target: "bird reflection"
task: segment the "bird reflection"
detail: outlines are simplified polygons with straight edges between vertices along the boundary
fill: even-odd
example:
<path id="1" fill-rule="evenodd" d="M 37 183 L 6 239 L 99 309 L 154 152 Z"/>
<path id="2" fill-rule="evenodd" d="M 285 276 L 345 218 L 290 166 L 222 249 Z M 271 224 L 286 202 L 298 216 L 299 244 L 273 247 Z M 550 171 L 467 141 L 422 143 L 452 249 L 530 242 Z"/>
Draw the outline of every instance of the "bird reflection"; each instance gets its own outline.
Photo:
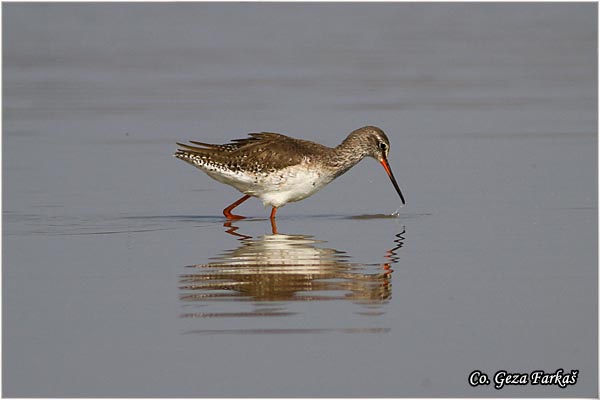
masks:
<path id="1" fill-rule="evenodd" d="M 239 246 L 210 259 L 208 263 L 189 266 L 192 272 L 180 276 L 181 301 L 203 306 L 208 302 L 225 301 L 310 301 L 347 300 L 367 305 L 385 304 L 391 297 L 391 286 L 392 265 L 398 261 L 398 251 L 403 245 L 405 230 L 395 235 L 393 246 L 383 256 L 385 262 L 376 264 L 353 263 L 345 252 L 326 247 L 325 242 L 308 235 L 278 234 L 276 225 L 272 226 L 273 234 L 253 238 L 239 232 L 239 228 L 228 221 L 225 225 L 226 232 L 238 238 Z M 276 306 L 270 308 L 267 304 L 249 313 L 184 313 L 182 317 L 255 316 L 290 315 Z"/>

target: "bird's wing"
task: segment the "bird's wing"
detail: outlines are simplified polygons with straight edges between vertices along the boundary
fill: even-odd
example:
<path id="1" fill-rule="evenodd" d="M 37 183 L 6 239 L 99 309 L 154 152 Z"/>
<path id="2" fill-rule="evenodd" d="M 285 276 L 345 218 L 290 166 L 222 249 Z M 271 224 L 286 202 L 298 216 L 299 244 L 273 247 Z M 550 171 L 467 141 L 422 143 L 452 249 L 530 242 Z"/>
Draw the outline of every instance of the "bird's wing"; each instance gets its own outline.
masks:
<path id="1" fill-rule="evenodd" d="M 195 146 L 179 143 L 177 143 L 180 147 L 184 147 L 186 150 L 194 152 L 203 152 L 207 150 L 221 152 L 230 153 L 258 142 L 268 142 L 280 138 L 287 138 L 287 136 L 281 134 L 268 132 L 263 132 L 259 133 L 250 133 L 248 138 L 235 139 L 225 144 L 213 144 L 190 140 L 190 143 L 194 144 Z"/>
<path id="2" fill-rule="evenodd" d="M 229 143 L 220 145 L 191 141 L 192 145 L 177 143 L 183 149 L 178 149 L 176 156 L 190 163 L 190 157 L 181 157 L 187 154 L 195 156 L 202 156 L 201 158 L 218 164 L 225 165 L 232 169 L 242 169 L 249 172 L 266 172 L 299 164 L 308 157 L 312 156 L 325 147 L 316 143 L 292 138 L 281 134 L 268 132 L 252 133 L 246 138 L 233 140 Z M 198 167 L 198 160 L 194 162 Z"/>

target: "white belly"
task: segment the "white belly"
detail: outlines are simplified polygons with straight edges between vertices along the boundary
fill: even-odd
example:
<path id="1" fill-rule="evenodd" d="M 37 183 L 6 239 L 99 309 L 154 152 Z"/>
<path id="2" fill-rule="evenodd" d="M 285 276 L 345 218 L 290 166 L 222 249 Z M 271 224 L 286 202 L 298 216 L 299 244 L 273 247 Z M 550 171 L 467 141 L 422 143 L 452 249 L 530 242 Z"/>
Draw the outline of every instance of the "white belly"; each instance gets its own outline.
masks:
<path id="1" fill-rule="evenodd" d="M 262 180 L 261 184 L 255 187 L 256 196 L 261 199 L 264 205 L 278 208 L 289 202 L 293 202 L 301 200 L 310 196 L 315 193 L 332 180 L 322 172 L 296 166 L 284 169 L 275 174 L 270 175 Z"/>
<path id="2" fill-rule="evenodd" d="M 315 193 L 331 181 L 333 177 L 322 172 L 314 168 L 307 168 L 305 164 L 296 166 L 288 167 L 275 173 L 254 175 L 241 172 L 234 172 L 227 170 L 211 170 L 207 168 L 200 168 L 211 177 L 216 180 L 234 187 L 241 192 L 245 194 L 257 197 L 262 200 L 264 205 L 279 208 L 287 203 L 301 200 Z"/>

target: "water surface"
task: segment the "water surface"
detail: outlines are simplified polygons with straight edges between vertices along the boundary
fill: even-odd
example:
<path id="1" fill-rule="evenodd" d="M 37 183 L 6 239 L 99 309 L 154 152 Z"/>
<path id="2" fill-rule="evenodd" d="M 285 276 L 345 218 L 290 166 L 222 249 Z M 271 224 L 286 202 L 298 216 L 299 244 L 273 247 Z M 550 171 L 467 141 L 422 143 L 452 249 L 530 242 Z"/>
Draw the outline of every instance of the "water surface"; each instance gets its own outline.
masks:
<path id="1" fill-rule="evenodd" d="M 10 3 L 3 6 L 3 395 L 9 397 L 224 397 L 419 397 L 597 397 L 597 240 L 597 4 L 590 4 L 56 4 Z M 381 165 L 368 158 L 313 197 L 280 209 L 275 232 L 261 203 L 251 199 L 235 210 L 250 218 L 227 224 L 220 211 L 241 196 L 173 157 L 176 141 L 224 142 L 257 131 L 276 131 L 335 146 L 351 131 L 368 123 L 382 127 L 391 139 L 390 164 L 408 202 L 403 208 Z M 553 386 L 469 387 L 470 371 L 552 372 L 579 370 L 578 383 L 563 389 Z"/>

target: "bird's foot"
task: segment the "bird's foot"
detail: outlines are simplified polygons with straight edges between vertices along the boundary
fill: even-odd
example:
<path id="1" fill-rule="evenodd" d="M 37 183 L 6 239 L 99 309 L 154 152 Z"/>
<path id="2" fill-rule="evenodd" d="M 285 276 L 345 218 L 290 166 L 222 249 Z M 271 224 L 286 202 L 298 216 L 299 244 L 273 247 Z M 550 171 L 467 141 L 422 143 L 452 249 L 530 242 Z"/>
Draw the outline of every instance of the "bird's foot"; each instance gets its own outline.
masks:
<path id="1" fill-rule="evenodd" d="M 224 216 L 229 220 L 237 220 L 246 219 L 247 217 L 239 215 L 232 214 L 230 213 L 225 213 L 224 211 Z"/>

